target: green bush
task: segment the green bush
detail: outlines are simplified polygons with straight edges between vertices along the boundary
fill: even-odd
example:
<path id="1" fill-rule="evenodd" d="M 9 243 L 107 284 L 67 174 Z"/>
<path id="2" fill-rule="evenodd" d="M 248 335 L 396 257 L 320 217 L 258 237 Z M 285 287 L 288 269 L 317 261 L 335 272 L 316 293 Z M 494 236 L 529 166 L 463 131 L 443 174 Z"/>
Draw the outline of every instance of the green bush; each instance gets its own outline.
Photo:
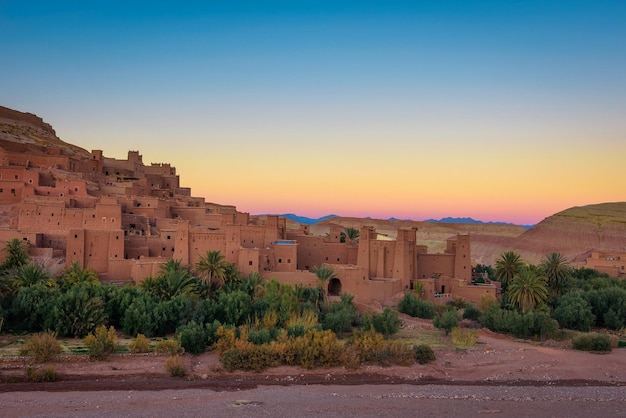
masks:
<path id="1" fill-rule="evenodd" d="M 436 316 L 433 321 L 433 325 L 437 328 L 445 330 L 447 335 L 453 328 L 458 327 L 458 318 L 456 310 L 447 310 L 441 315 Z"/>
<path id="2" fill-rule="evenodd" d="M 464 309 L 462 318 L 465 319 L 473 320 L 474 321 L 478 321 L 480 317 L 481 313 L 477 306 L 471 303 L 467 303 Z"/>
<path id="3" fill-rule="evenodd" d="M 196 355 L 203 353 L 206 349 L 208 342 L 208 337 L 206 328 L 201 324 L 196 323 L 195 321 L 192 321 L 187 324 L 182 326 L 177 329 L 176 334 L 179 336 L 180 344 L 186 352 Z"/>
<path id="4" fill-rule="evenodd" d="M 403 298 L 398 305 L 398 310 L 402 313 L 404 313 L 412 317 L 416 317 L 426 319 L 430 319 L 434 318 L 436 310 L 434 304 L 431 302 L 422 300 L 418 298 L 415 294 L 411 293 L 406 293 Z"/>
<path id="5" fill-rule="evenodd" d="M 40 333 L 33 336 L 28 340 L 21 351 L 21 355 L 33 355 L 36 362 L 44 362 L 49 360 L 56 355 L 60 354 L 62 351 L 62 346 L 56 338 L 56 334 L 49 332 L 43 332 L 45 333 Z"/>
<path id="6" fill-rule="evenodd" d="M 116 343 L 116 337 L 115 330 L 112 326 L 107 329 L 103 324 L 95 329 L 94 333 L 89 333 L 85 339 L 84 343 L 88 350 L 90 357 L 94 359 L 101 360 L 106 359 L 108 355 L 116 351 L 118 347 Z"/>
<path id="7" fill-rule="evenodd" d="M 134 341 L 129 345 L 129 351 L 134 354 L 143 353 L 147 353 L 151 351 L 151 347 L 149 339 L 142 334 L 138 334 Z"/>
<path id="8" fill-rule="evenodd" d="M 393 310 L 387 306 L 381 314 L 376 314 L 372 316 L 372 323 L 375 330 L 385 336 L 389 336 L 394 334 L 399 331 L 400 321 L 397 311 Z"/>
<path id="9" fill-rule="evenodd" d="M 610 337 L 605 334 L 589 333 L 587 334 L 582 334 L 577 336 L 572 339 L 572 345 L 574 349 L 584 351 L 610 352 L 612 350 Z"/>
<path id="10" fill-rule="evenodd" d="M 414 355 L 415 359 L 418 363 L 423 365 L 436 360 L 436 356 L 434 352 L 431 347 L 425 344 L 420 344 L 422 345 L 417 345 L 413 347 Z"/>
<path id="11" fill-rule="evenodd" d="M 175 355 L 168 357 L 165 363 L 165 367 L 172 377 L 184 377 L 187 373 L 186 369 L 179 355 Z"/>
<path id="12" fill-rule="evenodd" d="M 592 311 L 591 304 L 584 298 L 580 292 L 573 292 L 564 295 L 559 299 L 557 308 L 553 311 L 552 316 L 560 324 L 565 328 L 587 332 L 591 329 L 595 321 L 595 316 Z"/>

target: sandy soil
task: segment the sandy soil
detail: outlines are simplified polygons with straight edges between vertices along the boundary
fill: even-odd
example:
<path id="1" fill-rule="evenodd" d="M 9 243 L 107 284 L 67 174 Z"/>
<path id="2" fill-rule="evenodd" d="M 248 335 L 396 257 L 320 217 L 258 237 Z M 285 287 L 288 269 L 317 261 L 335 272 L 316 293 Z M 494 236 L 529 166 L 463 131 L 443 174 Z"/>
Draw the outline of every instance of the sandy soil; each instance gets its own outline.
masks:
<path id="1" fill-rule="evenodd" d="M 308 371 L 294 367 L 279 367 L 260 373 L 237 372 L 228 374 L 221 367 L 217 355 L 212 353 L 184 357 L 191 378 L 171 378 L 164 369 L 165 356 L 144 355 L 140 356 L 114 355 L 107 361 L 97 363 L 75 355 L 54 363 L 60 380 L 52 383 L 5 382 L 12 376 L 24 376 L 25 360 L 2 360 L 1 370 L 4 381 L 0 385 L 0 404 L 3 416 L 138 416 L 155 416 L 172 415 L 174 407 L 178 416 L 206 415 L 206 405 L 212 405 L 212 415 L 258 416 L 270 413 L 274 416 L 292 416 L 295 410 L 300 415 L 316 416 L 323 415 L 404 416 L 419 403 L 421 410 L 433 416 L 465 416 L 469 414 L 503 414 L 509 416 L 595 416 L 626 415 L 626 392 L 621 386 L 626 385 L 626 349 L 617 349 L 608 354 L 594 354 L 524 342 L 482 330 L 478 344 L 471 349 L 438 351 L 436 362 L 425 365 L 383 367 L 367 364 L 355 372 L 337 368 Z"/>

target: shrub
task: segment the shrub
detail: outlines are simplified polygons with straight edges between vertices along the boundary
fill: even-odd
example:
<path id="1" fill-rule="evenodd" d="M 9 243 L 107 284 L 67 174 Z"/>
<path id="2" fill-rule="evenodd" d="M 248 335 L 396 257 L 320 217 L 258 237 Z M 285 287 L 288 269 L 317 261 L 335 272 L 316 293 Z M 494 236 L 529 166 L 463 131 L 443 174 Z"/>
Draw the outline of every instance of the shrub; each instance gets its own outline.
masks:
<path id="1" fill-rule="evenodd" d="M 292 365 L 299 365 L 306 369 L 311 369 L 317 366 L 330 367 L 339 365 L 340 363 L 343 346 L 337 338 L 336 334 L 329 330 L 320 331 L 318 330 L 310 330 L 303 336 L 288 341 L 288 346 L 286 349 L 286 363 Z"/>
<path id="2" fill-rule="evenodd" d="M 426 319 L 432 319 L 435 315 L 435 305 L 431 302 L 422 300 L 418 298 L 415 294 L 411 293 L 406 293 L 403 298 L 398 305 L 398 310 L 412 317 L 416 317 Z"/>
<path id="3" fill-rule="evenodd" d="M 187 373 L 187 372 L 179 355 L 174 355 L 169 357 L 168 357 L 165 363 L 165 367 L 172 377 L 184 377 Z"/>
<path id="4" fill-rule="evenodd" d="M 415 361 L 422 365 L 436 360 L 436 356 L 434 352 L 431 347 L 425 344 L 421 344 L 413 347 Z"/>
<path id="5" fill-rule="evenodd" d="M 487 311 L 491 309 L 493 307 L 498 307 L 499 305 L 498 301 L 497 300 L 494 295 L 488 294 L 484 294 L 480 297 L 478 307 L 481 311 Z"/>
<path id="6" fill-rule="evenodd" d="M 92 359 L 102 360 L 107 358 L 108 355 L 116 351 L 117 347 L 115 330 L 112 326 L 107 329 L 103 324 L 95 329 L 94 333 L 89 333 L 85 339 L 84 343 L 88 350 L 89 354 Z"/>
<path id="7" fill-rule="evenodd" d="M 433 321 L 433 325 L 437 328 L 444 329 L 447 335 L 453 328 L 458 327 L 458 321 L 457 312 L 454 310 L 449 310 L 440 315 L 436 316 Z"/>
<path id="8" fill-rule="evenodd" d="M 155 351 L 159 354 L 167 354 L 171 356 L 174 356 L 179 354 L 183 354 L 185 351 L 183 347 L 181 346 L 180 342 L 174 339 L 169 340 L 163 340 L 156 343 L 155 347 Z"/>
<path id="9" fill-rule="evenodd" d="M 380 333 L 386 336 L 392 335 L 398 332 L 400 324 L 400 319 L 399 319 L 397 311 L 392 310 L 390 307 L 385 307 L 383 314 L 376 314 L 372 316 L 372 323 L 375 330 Z"/>
<path id="10" fill-rule="evenodd" d="M 474 321 L 478 321 L 480 317 L 481 312 L 476 305 L 469 303 L 467 303 L 463 312 L 463 314 L 462 318 L 465 319 L 473 320 Z"/>
<path id="11" fill-rule="evenodd" d="M 53 382 L 57 380 L 57 375 L 54 366 L 49 365 L 42 369 L 36 369 L 32 367 L 27 367 L 26 372 L 26 380 L 32 382 Z"/>
<path id="12" fill-rule="evenodd" d="M 462 328 L 457 327 L 452 329 L 451 334 L 453 344 L 458 347 L 462 348 L 473 347 L 479 339 L 478 331 L 474 329 Z"/>
<path id="13" fill-rule="evenodd" d="M 186 352 L 196 355 L 203 353 L 206 349 L 208 342 L 208 337 L 206 328 L 201 324 L 196 323 L 194 320 L 178 328 L 176 332 L 179 337 L 180 344 L 185 351 Z"/>
<path id="14" fill-rule="evenodd" d="M 151 347 L 149 339 L 142 334 L 138 334 L 134 341 L 129 345 L 129 351 L 134 354 L 143 353 L 147 353 L 151 351 Z"/>
<path id="15" fill-rule="evenodd" d="M 583 351 L 587 351 L 610 352 L 612 349 L 611 345 L 611 341 L 608 335 L 605 334 L 590 333 L 586 334 L 582 334 L 577 336 L 572 339 L 572 344 L 574 349 Z"/>
<path id="16" fill-rule="evenodd" d="M 62 351 L 62 347 L 56 338 L 56 334 L 51 332 L 43 332 L 45 333 L 40 333 L 33 336 L 28 340 L 21 351 L 21 355 L 33 355 L 36 362 L 44 362 L 49 360 L 54 356 L 60 354 Z"/>
<path id="17" fill-rule="evenodd" d="M 593 314 L 591 305 L 587 300 L 583 298 L 582 294 L 578 292 L 569 293 L 561 297 L 557 307 L 552 314 L 552 317 L 565 328 L 577 330 L 586 332 L 590 330 L 595 320 L 595 315 Z"/>

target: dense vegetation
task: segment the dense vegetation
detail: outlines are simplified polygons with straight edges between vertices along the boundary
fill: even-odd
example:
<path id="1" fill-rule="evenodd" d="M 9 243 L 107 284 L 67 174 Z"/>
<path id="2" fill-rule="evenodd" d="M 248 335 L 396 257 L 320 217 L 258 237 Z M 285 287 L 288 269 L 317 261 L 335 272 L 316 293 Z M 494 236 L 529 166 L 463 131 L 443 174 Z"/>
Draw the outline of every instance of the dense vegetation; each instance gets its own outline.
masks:
<path id="1" fill-rule="evenodd" d="M 0 267 L 0 327 L 11 332 L 41 333 L 25 351 L 40 356 L 57 353 L 54 337 L 87 337 L 85 341 L 93 358 L 104 358 L 117 348 L 114 339 L 116 330 L 136 339 L 129 350 L 139 353 L 152 350 L 148 337 L 176 337 L 159 343 L 154 349 L 174 357 L 184 352 L 198 354 L 211 347 L 218 352 L 226 369 L 260 370 L 275 365 L 298 365 L 307 368 L 342 364 L 355 369 L 363 362 L 376 362 L 380 364 L 408 364 L 433 360 L 430 348 L 389 337 L 398 332 L 400 324 L 397 311 L 389 308 L 378 314 L 359 314 L 353 303 L 353 296 L 343 293 L 339 301 L 327 301 L 325 286 L 334 273 L 329 266 L 314 267 L 320 287 L 292 286 L 262 279 L 258 274 L 243 276 L 216 251 L 208 251 L 193 269 L 175 260 L 167 261 L 156 276 L 147 278 L 138 286 L 120 287 L 100 284 L 95 273 L 82 269 L 76 264 L 55 275 L 29 258 L 21 241 L 13 240 L 6 245 L 7 257 Z M 472 346 L 478 335 L 471 329 L 483 326 L 497 332 L 509 333 L 519 337 L 544 339 L 558 336 L 560 327 L 586 332 L 595 328 L 624 329 L 626 317 L 626 283 L 588 269 L 572 269 L 567 261 L 557 253 L 545 257 L 538 266 L 528 265 L 515 252 L 506 252 L 498 259 L 495 268 L 480 266 L 483 271 L 502 282 L 502 299 L 484 298 L 477 306 L 458 300 L 439 306 L 419 298 L 419 292 L 407 292 L 398 305 L 398 310 L 411 316 L 432 319 L 435 326 L 451 334 L 456 346 Z M 606 348 L 605 337 L 577 338 L 575 345 L 581 349 L 602 350 Z M 172 374 L 181 372 L 174 364 Z"/>
<path id="2" fill-rule="evenodd" d="M 115 329 L 137 339 L 130 348 L 133 352 L 145 352 L 151 349 L 149 338 L 175 335 L 174 339 L 161 342 L 155 349 L 173 356 L 183 353 L 199 354 L 211 346 L 220 354 L 222 362 L 227 369 L 259 370 L 277 364 L 296 364 L 307 368 L 343 364 L 356 368 L 363 361 L 406 364 L 423 360 L 423 354 L 408 342 L 387 339 L 398 331 L 400 322 L 397 311 L 388 308 L 379 314 L 359 315 L 353 303 L 353 296 L 343 293 L 339 301 L 327 301 L 323 285 L 335 274 L 327 265 L 314 268 L 320 283 L 319 287 L 291 286 L 261 279 L 258 273 L 243 277 L 216 251 L 208 251 L 193 269 L 175 260 L 167 261 L 156 276 L 147 278 L 138 286 L 119 287 L 101 284 L 94 273 L 81 269 L 76 263 L 56 277 L 28 258 L 20 241 L 13 240 L 6 249 L 10 254 L 0 269 L 1 312 L 5 331 L 34 333 L 43 332 L 61 337 L 86 337 L 85 343 L 92 358 L 101 359 L 116 350 Z M 173 374 L 179 370 L 172 365 Z"/>

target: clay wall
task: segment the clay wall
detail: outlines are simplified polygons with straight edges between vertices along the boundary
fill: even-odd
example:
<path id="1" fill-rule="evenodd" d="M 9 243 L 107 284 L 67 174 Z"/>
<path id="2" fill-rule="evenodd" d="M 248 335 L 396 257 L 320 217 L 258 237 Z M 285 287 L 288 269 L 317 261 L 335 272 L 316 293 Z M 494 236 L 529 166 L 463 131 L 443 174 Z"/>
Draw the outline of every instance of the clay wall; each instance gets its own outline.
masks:
<path id="1" fill-rule="evenodd" d="M 145 166 L 145 170 L 146 176 L 154 175 L 161 176 L 176 176 L 176 171 L 175 167 L 173 167 L 168 163 L 152 163 L 148 166 Z"/>
<path id="2" fill-rule="evenodd" d="M 455 256 L 452 254 L 419 254 L 417 261 L 417 269 L 420 279 L 426 278 L 430 278 L 438 276 L 445 276 L 454 277 L 454 270 Z"/>
<path id="3" fill-rule="evenodd" d="M 284 241 L 283 243 L 271 245 L 272 253 L 272 257 L 270 259 L 270 270 L 278 272 L 295 272 L 297 264 L 297 243 L 290 241 Z"/>
<path id="4" fill-rule="evenodd" d="M 297 240 L 298 244 L 298 260 L 297 269 L 302 270 L 310 270 L 315 266 L 319 266 L 325 263 L 330 264 L 355 264 L 357 260 L 351 260 L 349 256 L 349 245 L 338 242 L 325 242 L 324 237 L 294 234 L 288 234 L 288 238 Z M 357 250 L 352 250 L 354 256 Z"/>
<path id="5" fill-rule="evenodd" d="M 245 276 L 255 272 L 259 272 L 259 264 L 260 258 L 258 249 L 249 249 L 243 248 L 238 251 L 238 256 L 237 269 L 241 274 Z"/>

